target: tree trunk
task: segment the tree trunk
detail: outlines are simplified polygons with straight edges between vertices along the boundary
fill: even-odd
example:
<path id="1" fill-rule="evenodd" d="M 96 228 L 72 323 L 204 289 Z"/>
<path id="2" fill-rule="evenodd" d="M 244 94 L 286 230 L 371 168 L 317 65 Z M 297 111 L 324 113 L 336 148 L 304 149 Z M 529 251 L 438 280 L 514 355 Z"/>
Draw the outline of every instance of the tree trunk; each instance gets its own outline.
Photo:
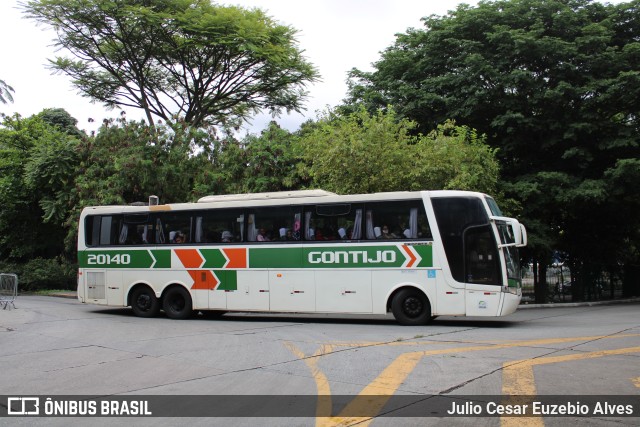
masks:
<path id="1" fill-rule="evenodd" d="M 548 293 L 546 275 L 547 267 L 544 263 L 540 263 L 534 262 L 534 276 L 537 269 L 537 280 L 534 280 L 535 303 L 542 304 L 547 302 L 547 295 Z"/>

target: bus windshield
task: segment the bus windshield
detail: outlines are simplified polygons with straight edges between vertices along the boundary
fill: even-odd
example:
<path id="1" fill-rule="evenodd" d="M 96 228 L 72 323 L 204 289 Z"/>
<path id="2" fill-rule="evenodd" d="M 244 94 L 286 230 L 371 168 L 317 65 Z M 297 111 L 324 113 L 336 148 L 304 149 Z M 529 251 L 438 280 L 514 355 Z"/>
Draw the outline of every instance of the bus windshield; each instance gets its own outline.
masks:
<path id="1" fill-rule="evenodd" d="M 496 224 L 501 244 L 504 245 L 510 245 L 503 248 L 505 257 L 508 285 L 509 289 L 519 289 L 521 286 L 521 276 L 518 248 L 512 244 L 516 241 L 515 240 L 512 227 L 507 223 L 503 221 L 498 221 Z"/>
<path id="2" fill-rule="evenodd" d="M 489 207 L 492 215 L 495 216 L 503 216 L 502 212 L 497 204 L 493 198 L 486 196 L 486 200 Z"/>

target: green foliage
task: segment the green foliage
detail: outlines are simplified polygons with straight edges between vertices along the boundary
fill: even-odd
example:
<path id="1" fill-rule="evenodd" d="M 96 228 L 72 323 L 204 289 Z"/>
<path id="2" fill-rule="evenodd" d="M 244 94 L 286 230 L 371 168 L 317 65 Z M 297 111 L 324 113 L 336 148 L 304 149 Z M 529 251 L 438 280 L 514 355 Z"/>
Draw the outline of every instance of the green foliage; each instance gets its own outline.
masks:
<path id="1" fill-rule="evenodd" d="M 51 61 L 51 68 L 72 78 L 75 86 L 86 96 L 110 107 L 123 106 L 137 107 L 144 110 L 149 124 L 153 124 L 153 115 L 168 121 L 176 114 L 195 127 L 207 124 L 229 125 L 236 124 L 258 110 L 265 108 L 274 112 L 300 110 L 305 96 L 304 85 L 319 78 L 317 72 L 298 49 L 293 28 L 279 24 L 260 10 L 213 4 L 209 1 L 191 0 L 167 0 L 152 2 L 133 0 L 33 0 L 22 4 L 27 16 L 54 28 L 58 35 L 57 45 L 71 52 L 76 59 L 59 57 Z"/>
<path id="2" fill-rule="evenodd" d="M 74 289 L 77 285 L 77 265 L 70 263 L 62 257 L 57 257 L 48 259 L 38 258 L 32 259 L 20 264 L 14 263 L 0 262 L 0 271 L 13 273 L 18 276 L 18 288 L 19 292 L 28 291 L 35 291 L 43 289 Z"/>
<path id="3" fill-rule="evenodd" d="M 628 171 L 640 156 L 638 136 L 640 129 L 640 48 L 637 36 L 640 25 L 640 0 L 613 5 L 585 0 L 503 0 L 479 2 L 476 8 L 463 4 L 445 16 L 431 16 L 424 19 L 425 29 L 413 29 L 397 36 L 395 44 L 384 51 L 373 72 L 351 71 L 350 94 L 343 111 L 353 111 L 363 104 L 370 112 L 393 104 L 400 116 L 416 121 L 418 131 L 426 133 L 449 117 L 490 136 L 489 143 L 497 149 L 504 178 L 502 189 L 518 200 L 523 208 L 522 217 L 531 230 L 531 249 L 538 260 L 548 257 L 552 248 L 568 252 L 577 265 L 615 265 L 638 247 L 639 215 L 631 214 L 637 206 L 638 176 Z"/>
<path id="4" fill-rule="evenodd" d="M 245 160 L 247 164 L 246 172 L 243 181 L 244 185 L 243 189 L 247 192 L 261 192 L 291 190 L 299 187 L 300 180 L 297 174 L 297 165 L 299 161 L 294 152 L 294 136 L 286 130 L 279 127 L 273 120 L 259 136 L 248 135 L 243 141 L 245 148 Z"/>
<path id="5" fill-rule="evenodd" d="M 494 151 L 484 144 L 484 139 L 468 128 L 455 126 L 452 122 L 448 122 L 426 136 L 411 136 L 416 124 L 405 119 L 398 120 L 392 107 L 387 112 L 379 111 L 373 115 L 362 109 L 347 115 L 342 115 L 331 112 L 327 113 L 315 123 L 302 130 L 298 145 L 304 162 L 301 174 L 310 176 L 310 185 L 345 194 L 408 190 L 445 189 L 474 190 L 495 193 L 499 170 Z"/>
<path id="6" fill-rule="evenodd" d="M 65 110 L 61 108 L 47 108 L 37 115 L 45 122 L 70 135 L 72 135 L 80 138 L 84 136 L 82 132 L 76 127 L 78 120 L 73 117 Z"/>
<path id="7" fill-rule="evenodd" d="M 173 128 L 166 126 L 159 127 L 155 132 L 145 123 L 112 121 L 104 124 L 99 130 L 96 136 L 83 145 L 79 165 L 79 173 L 76 178 L 76 186 L 82 206 L 117 204 L 127 204 L 135 202 L 146 202 L 151 194 L 159 196 L 161 201 L 167 203 L 184 200 L 185 196 L 190 194 L 192 179 L 189 168 L 192 149 L 189 133 L 182 130 L 180 126 Z"/>
<path id="8" fill-rule="evenodd" d="M 12 117 L 4 117 L 0 131 L 0 204 L 4 207 L 0 212 L 0 259 L 24 260 L 36 256 L 46 256 L 57 255 L 63 252 L 63 230 L 61 226 L 73 201 L 70 195 L 77 163 L 75 151 L 79 143 L 77 139 L 58 130 L 44 122 L 40 117 L 34 116 L 25 120 L 16 114 Z"/>

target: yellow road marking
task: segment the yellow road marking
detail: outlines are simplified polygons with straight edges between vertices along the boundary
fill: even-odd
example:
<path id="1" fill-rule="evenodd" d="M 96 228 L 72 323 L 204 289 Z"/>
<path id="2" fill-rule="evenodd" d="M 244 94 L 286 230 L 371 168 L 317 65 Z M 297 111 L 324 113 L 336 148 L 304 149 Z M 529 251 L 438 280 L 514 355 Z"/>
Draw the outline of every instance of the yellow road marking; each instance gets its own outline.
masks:
<path id="1" fill-rule="evenodd" d="M 318 403 L 316 409 L 316 414 L 332 413 L 332 402 L 330 398 L 331 392 L 329 382 L 325 374 L 321 372 L 317 365 L 320 359 L 319 356 L 333 352 L 333 346 L 329 344 L 325 344 L 317 351 L 311 357 L 307 357 L 304 353 L 292 344 L 288 342 L 285 342 L 285 346 L 297 357 L 303 360 L 310 370 L 316 384 L 318 399 Z"/>
<path id="2" fill-rule="evenodd" d="M 580 360 L 598 358 L 607 356 L 640 352 L 640 347 L 630 347 L 628 348 L 594 351 L 594 352 L 530 359 L 508 362 L 503 365 L 503 383 L 502 394 L 509 396 L 518 395 L 535 396 L 537 393 L 533 369 L 534 366 Z M 521 426 L 523 425 L 530 426 L 543 426 L 544 424 L 542 417 L 526 417 L 528 418 L 501 417 L 501 427 Z M 532 402 L 525 402 L 519 401 L 518 404 L 529 404 Z M 511 403 L 507 399 L 507 404 Z"/>
<path id="3" fill-rule="evenodd" d="M 423 357 L 436 355 L 451 354 L 519 347 L 554 344 L 569 342 L 632 337 L 640 336 L 640 334 L 623 334 L 611 336 L 595 336 L 540 339 L 534 340 L 503 342 L 505 343 L 411 352 L 401 354 L 375 379 L 361 391 L 358 395 L 341 413 L 334 417 L 317 417 L 316 426 L 340 426 L 357 424 L 362 427 L 368 426 L 374 417 L 378 415 L 391 396 L 392 396 Z M 390 343 L 362 343 L 339 343 L 328 345 L 324 344 L 313 356 L 308 357 L 289 342 L 284 344 L 288 349 L 305 362 L 310 369 L 318 390 L 318 409 L 315 413 L 333 413 L 325 410 L 331 410 L 331 399 L 325 398 L 330 395 L 330 388 L 327 377 L 319 369 L 317 365 L 320 356 L 331 352 L 334 346 L 343 345 L 361 346 L 370 345 L 400 345 L 402 340 Z M 347 417 L 340 415 L 359 409 L 366 410 L 373 416 L 361 417 Z M 360 396 L 383 395 L 387 399 L 377 399 L 373 402 L 369 402 Z M 529 379 L 535 390 L 535 383 L 532 373 Z M 428 344 L 444 344 L 432 341 Z M 518 420 L 526 420 L 526 418 L 512 418 Z M 522 380 L 524 385 L 525 378 L 523 375 Z"/>
<path id="4" fill-rule="evenodd" d="M 631 379 L 633 384 L 636 386 L 634 387 L 640 388 L 640 377 L 636 377 L 638 378 L 633 378 Z"/>

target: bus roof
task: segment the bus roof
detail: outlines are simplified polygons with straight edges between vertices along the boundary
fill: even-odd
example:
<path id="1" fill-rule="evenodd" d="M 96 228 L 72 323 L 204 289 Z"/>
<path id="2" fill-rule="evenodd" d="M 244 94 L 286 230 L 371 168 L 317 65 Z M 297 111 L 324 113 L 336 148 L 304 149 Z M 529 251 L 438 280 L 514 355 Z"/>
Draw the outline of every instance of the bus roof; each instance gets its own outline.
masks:
<path id="1" fill-rule="evenodd" d="M 337 194 L 323 190 L 318 189 L 314 190 L 283 191 L 277 192 L 250 193 L 242 194 L 212 195 L 203 197 L 198 200 L 198 203 L 218 202 L 239 201 L 267 200 L 300 198 L 307 197 L 317 197 L 336 196 Z"/>
<path id="2" fill-rule="evenodd" d="M 128 213 L 158 211 L 171 211 L 207 209 L 236 208 L 288 205 L 354 203 L 359 203 L 383 201 L 396 201 L 421 199 L 426 194 L 429 198 L 450 197 L 484 197 L 485 195 L 477 192 L 450 190 L 426 191 L 405 191 L 350 195 L 340 195 L 323 190 L 302 190 L 294 191 L 204 196 L 195 203 L 180 203 L 150 206 L 145 205 L 141 206 L 128 205 L 124 206 L 100 206 L 88 207 L 83 210 L 104 213 Z"/>

